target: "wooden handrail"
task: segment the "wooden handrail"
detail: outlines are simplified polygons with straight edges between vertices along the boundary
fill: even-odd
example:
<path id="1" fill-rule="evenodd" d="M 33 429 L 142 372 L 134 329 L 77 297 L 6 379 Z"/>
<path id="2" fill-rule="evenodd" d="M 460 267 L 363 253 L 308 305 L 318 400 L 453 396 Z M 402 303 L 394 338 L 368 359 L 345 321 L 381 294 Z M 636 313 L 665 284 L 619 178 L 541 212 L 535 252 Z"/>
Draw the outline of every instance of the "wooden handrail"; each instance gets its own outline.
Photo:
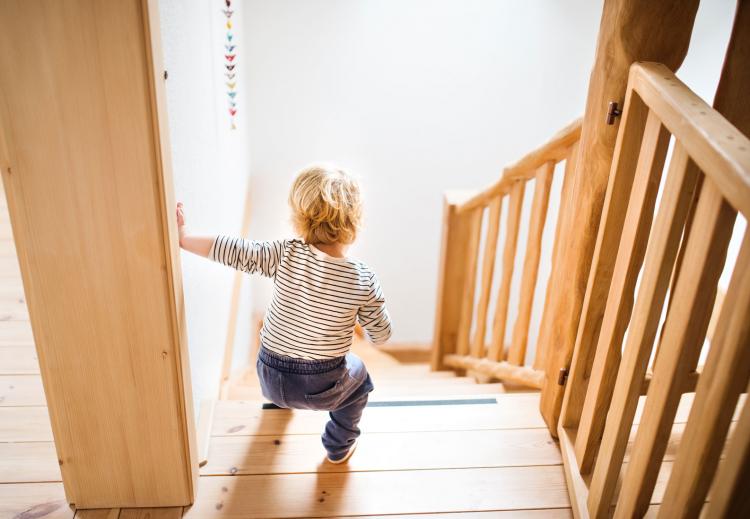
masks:
<path id="1" fill-rule="evenodd" d="M 459 214 L 480 207 L 486 206 L 496 197 L 507 193 L 514 181 L 523 179 L 527 180 L 533 178 L 537 169 L 548 162 L 558 162 L 566 158 L 569 152 L 569 148 L 580 139 L 582 124 L 582 119 L 578 118 L 558 132 L 548 141 L 516 162 L 504 168 L 503 173 L 500 179 L 459 206 L 455 211 Z"/>
<path id="2" fill-rule="evenodd" d="M 544 365 L 541 359 L 546 349 L 538 347 L 533 366 L 526 366 L 525 361 L 531 315 L 535 297 L 542 241 L 553 176 L 558 162 L 574 158 L 581 132 L 580 118 L 560 131 L 548 142 L 505 169 L 501 179 L 480 193 L 464 193 L 458 198 L 455 191 L 446 193 L 445 200 L 440 272 L 432 364 L 433 369 L 470 370 L 478 374 L 537 389 L 542 387 L 544 372 L 536 367 Z M 501 211 L 506 196 L 508 208 L 502 250 L 501 282 L 494 297 L 495 305 L 490 344 L 486 344 L 487 316 L 493 283 L 494 268 L 497 258 Z M 527 235 L 520 289 L 520 309 L 514 324 L 507 322 L 520 233 Z M 529 222 L 524 222 L 522 215 L 527 183 L 533 184 L 534 197 Z M 489 213 L 484 231 L 484 249 L 481 260 L 479 254 L 485 210 Z M 512 341 L 509 348 L 505 341 L 506 330 L 512 330 Z M 480 291 L 478 302 L 474 306 L 477 283 Z M 571 169 L 566 166 L 564 175 Z"/>
<path id="3" fill-rule="evenodd" d="M 595 253 L 617 258 L 609 276 L 591 276 L 585 299 L 595 292 L 608 294 L 601 319 L 595 313 L 583 315 L 564 398 L 562 418 L 558 426 L 571 500 L 579 517 L 610 517 L 615 501 L 614 517 L 642 516 L 649 507 L 682 394 L 694 391 L 695 395 L 661 504 L 660 517 L 671 517 L 687 511 L 698 516 L 715 476 L 733 489 L 743 485 L 738 471 L 723 471 L 718 460 L 727 441 L 739 451 L 748 450 L 749 437 L 727 439 L 737 402 L 750 374 L 750 332 L 746 324 L 750 310 L 750 232 L 745 230 L 725 299 L 716 319 L 705 368 L 696 367 L 703 347 L 721 273 L 725 268 L 736 215 L 750 216 L 750 141 L 716 110 L 707 105 L 662 64 L 637 63 L 632 66 Z M 640 398 L 647 391 L 647 395 L 628 463 L 624 463 Z M 601 320 L 600 332 L 591 346 L 580 340 L 592 321 Z M 666 172 L 664 166 L 670 134 L 674 139 L 674 148 Z M 657 348 L 658 357 L 651 374 L 647 368 Z M 657 334 L 665 303 L 666 317 Z M 657 192 L 661 184 L 662 195 L 657 206 Z"/>

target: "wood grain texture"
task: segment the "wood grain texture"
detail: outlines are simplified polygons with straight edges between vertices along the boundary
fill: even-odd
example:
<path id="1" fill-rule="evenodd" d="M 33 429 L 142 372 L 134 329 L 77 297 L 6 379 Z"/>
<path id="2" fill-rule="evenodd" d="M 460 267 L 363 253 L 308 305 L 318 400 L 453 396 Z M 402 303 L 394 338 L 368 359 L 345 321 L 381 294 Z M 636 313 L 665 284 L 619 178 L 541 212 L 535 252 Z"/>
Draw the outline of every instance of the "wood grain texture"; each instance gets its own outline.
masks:
<path id="1" fill-rule="evenodd" d="M 750 512 L 750 496 L 746 490 L 750 484 L 750 406 L 744 404 L 742 411 L 725 455 L 718 468 L 706 517 L 713 519 L 729 517 L 746 517 Z M 750 392 L 750 386 L 745 392 Z"/>
<path id="2" fill-rule="evenodd" d="M 596 353 L 600 330 L 603 322 L 625 216 L 640 152 L 642 138 L 648 116 L 648 110 L 637 95 L 627 93 L 623 117 L 615 146 L 614 156 L 606 193 L 585 296 L 575 342 L 575 346 L 566 387 L 571 388 L 566 393 L 562 421 L 565 427 L 577 426 L 580 420 Z M 541 322 L 539 343 L 547 343 L 552 331 L 551 322 Z M 557 226 L 572 224 L 572 220 L 562 220 Z M 552 307 L 549 312 L 545 312 L 545 317 L 552 319 Z M 547 303 L 551 303 L 558 294 L 553 293 Z M 547 386 L 544 393 L 550 392 L 558 394 Z M 583 441 L 577 437 L 577 443 Z"/>
<path id="3" fill-rule="evenodd" d="M 658 473 L 658 461 L 663 455 L 669 430 L 673 422 L 683 380 L 687 373 L 695 369 L 710 317 L 712 303 L 715 297 L 717 283 L 723 267 L 736 213 L 727 203 L 714 184 L 706 179 L 702 186 L 693 224 L 687 239 L 685 258 L 673 298 L 675 302 L 666 321 L 659 358 L 654 368 L 654 377 L 650 385 L 642 422 L 638 432 L 633 455 L 624 479 L 617 504 L 616 517 L 628 517 L 645 513 Z"/>
<path id="4" fill-rule="evenodd" d="M 463 355 L 469 354 L 471 333 L 471 326 L 473 321 L 477 271 L 482 222 L 483 210 L 479 209 L 461 215 L 468 220 L 468 241 L 465 252 L 466 257 L 463 263 L 465 265 L 464 284 L 461 295 L 460 304 L 460 314 L 456 352 Z"/>
<path id="5" fill-rule="evenodd" d="M 58 460 L 53 442 L 0 442 L 0 484 L 13 483 L 50 482 L 61 481 L 60 469 L 58 464 Z"/>
<path id="6" fill-rule="evenodd" d="M 75 519 L 119 519 L 120 515 L 120 508 L 113 508 L 111 509 L 86 509 L 76 510 Z"/>
<path id="7" fill-rule="evenodd" d="M 49 441 L 53 441 L 48 409 L 45 407 L 0 407 L 0 442 Z"/>
<path id="8" fill-rule="evenodd" d="M 750 214 L 750 180 L 747 173 L 750 169 L 750 139 L 746 136 L 719 112 L 715 110 L 693 92 L 663 65 L 656 63 L 640 63 L 632 65 L 631 80 L 639 94 L 679 142 L 683 145 L 690 156 L 734 208 L 745 214 Z M 739 106 L 737 111 L 750 110 L 750 107 Z"/>
<path id="9" fill-rule="evenodd" d="M 521 366 L 505 361 L 494 361 L 487 358 L 478 358 L 471 356 L 450 355 L 445 357 L 444 361 L 446 365 L 460 369 L 469 369 L 476 373 L 489 377 L 489 379 L 494 379 L 531 388 L 541 389 L 544 376 L 543 372 L 527 366 Z"/>
<path id="10" fill-rule="evenodd" d="M 480 292 L 476 316 L 475 329 L 470 354 L 478 358 L 483 356 L 485 352 L 485 344 L 487 317 L 488 308 L 490 301 L 497 247 L 502 205 L 502 197 L 498 197 L 490 202 L 487 220 L 487 228 L 485 236 Z"/>
<path id="11" fill-rule="evenodd" d="M 560 241 L 560 237 L 564 215 L 567 214 L 570 203 L 573 173 L 575 168 L 579 150 L 579 143 L 575 142 L 568 150 L 565 161 L 563 181 L 560 196 L 558 211 L 555 220 L 555 231 L 551 261 L 551 265 L 557 265 L 560 259 L 561 250 L 563 246 Z M 533 364 L 533 369 L 545 370 L 547 354 L 549 346 L 548 342 L 537 340 L 535 358 Z M 556 288 L 549 282 L 550 277 L 547 281 L 544 302 L 548 301 L 553 294 L 551 293 Z M 543 303 L 541 322 L 545 322 L 547 318 L 545 314 L 549 311 L 549 305 Z"/>
<path id="12" fill-rule="evenodd" d="M 577 119 L 562 129 L 548 141 L 526 155 L 515 163 L 504 168 L 500 179 L 487 188 L 474 195 L 459 206 L 458 211 L 460 213 L 479 207 L 488 205 L 496 197 L 505 195 L 517 180 L 529 180 L 534 177 L 537 169 L 548 162 L 559 162 L 569 157 L 569 150 L 580 138 L 582 126 L 582 119 Z"/>
<path id="13" fill-rule="evenodd" d="M 560 369 L 570 367 L 596 242 L 598 229 L 619 125 L 607 125 L 605 121 L 609 101 L 621 103 L 625 97 L 629 68 L 634 61 L 648 59 L 664 63 L 669 69 L 676 70 L 686 55 L 698 4 L 697 0 L 652 2 L 648 0 L 610 0 L 604 3 L 595 58 L 590 78 L 580 143 L 580 152 L 572 182 L 569 210 L 561 222 L 562 227 L 559 239 L 566 245 L 549 280 L 555 290 L 544 304 L 549 307 L 540 329 L 539 342 L 546 341 L 549 349 L 546 370 L 546 382 L 541 401 L 541 411 L 551 431 L 556 434 L 564 390 L 557 382 Z M 605 306 L 602 302 L 588 311 L 602 313 Z"/>
<path id="14" fill-rule="evenodd" d="M 366 434 L 361 437 L 356 454 L 345 466 L 321 463 L 325 454 L 318 434 L 269 435 L 249 437 L 235 436 L 213 437 L 209 453 L 209 462 L 201 471 L 201 475 L 260 474 L 334 472 L 351 471 L 350 472 L 494 467 L 507 466 L 558 465 L 562 463 L 558 448 L 545 428 L 462 431 L 405 432 Z"/>
<path id="15" fill-rule="evenodd" d="M 27 406 L 45 406 L 46 404 L 40 375 L 0 375 L 0 407 Z"/>
<path id="16" fill-rule="evenodd" d="M 194 427 L 186 369 L 184 328 L 170 172 L 160 51 L 155 1 L 130 0 L 103 5 L 97 2 L 67 0 L 58 2 L 4 1 L 0 6 L 0 113 L 2 140 L 0 162 L 42 376 L 48 392 L 48 404 L 58 446 L 67 496 L 79 506 L 150 505 L 186 504 L 192 500 L 193 480 L 197 475 L 191 436 Z M 39 23 L 26 27 L 18 21 L 30 19 Z"/>
<path id="17" fill-rule="evenodd" d="M 617 163 L 630 162 L 635 170 L 616 170 L 612 180 L 613 185 L 624 182 L 618 179 L 621 174 L 629 178 L 620 195 L 615 186 L 605 201 L 606 222 L 600 225 L 602 242 L 597 245 L 598 257 L 603 257 L 607 232 L 618 233 L 612 225 L 621 225 L 619 243 L 605 253 L 615 255 L 614 271 L 608 276 L 609 292 L 606 298 L 606 305 L 596 344 L 596 351 L 587 388 L 586 399 L 581 412 L 576 444 L 576 456 L 583 472 L 590 472 L 598 447 L 615 385 L 615 380 L 620 362 L 623 336 L 630 322 L 636 285 L 646 251 L 669 138 L 655 114 L 649 111 L 644 132 L 636 131 L 636 137 L 643 140 L 635 161 L 616 158 Z M 682 148 L 678 148 L 670 165 L 666 189 L 669 210 L 659 210 L 664 229 L 658 229 L 660 239 L 665 242 L 659 246 L 668 250 L 664 264 L 666 275 L 670 274 L 696 178 L 694 170 L 687 174 L 688 157 Z M 655 315 L 657 325 L 664 294 L 660 293 L 662 298 L 651 302 L 643 311 Z M 617 214 L 624 202 L 625 214 Z M 576 342 L 584 348 L 583 340 Z M 593 301 L 587 293 L 587 302 Z M 631 131 L 626 126 L 622 132 Z M 641 388 L 639 379 L 636 389 Z M 627 135 L 622 141 L 630 140 Z"/>
<path id="18" fill-rule="evenodd" d="M 697 387 L 694 403 L 665 495 L 665 500 L 660 513 L 662 518 L 672 517 L 681 511 L 689 517 L 697 517 L 702 504 L 706 500 L 724 445 L 737 399 L 746 387 L 750 374 L 750 299 L 750 233 L 746 232 L 729 287 L 726 303 L 719 319 L 716 337 L 711 346 L 703 373 Z M 731 487 L 735 486 L 735 482 L 728 482 Z"/>
<path id="19" fill-rule="evenodd" d="M 589 504 L 593 516 L 604 516 L 608 514 L 614 494 L 635 410 L 642 388 L 653 346 L 680 241 L 696 183 L 697 172 L 691 164 L 684 150 L 678 143 L 675 148 L 664 188 L 664 193 L 652 232 L 648 240 L 648 249 L 638 293 L 638 298 L 629 327 L 623 357 L 613 382 L 614 394 L 602 412 L 602 418 L 594 434 L 603 435 L 601 449 L 591 482 Z M 621 336 L 611 347 L 619 349 L 622 340 Z"/>
<path id="20" fill-rule="evenodd" d="M 542 466 L 538 467 L 488 468 L 482 469 L 366 472 L 272 475 L 218 476 L 200 479 L 201 500 L 185 512 L 185 517 L 189 519 L 210 517 L 217 518 L 294 517 L 330 517 L 352 515 L 374 515 L 449 512 L 466 512 L 466 503 L 473 503 L 474 511 L 487 510 L 517 510 L 552 507 L 563 508 L 569 505 L 561 466 Z M 284 501 L 285 507 L 279 507 L 280 500 Z"/>
<path id="21" fill-rule="evenodd" d="M 520 180 L 513 183 L 510 189 L 509 201 L 502 261 L 502 275 L 498 292 L 493 323 L 492 339 L 490 349 L 487 357 L 491 360 L 498 361 L 503 359 L 505 352 L 505 340 L 508 317 L 508 309 L 514 270 L 518 237 L 525 190 L 525 181 Z"/>
<path id="22" fill-rule="evenodd" d="M 183 507 L 161 507 L 159 508 L 149 508 L 121 509 L 119 519 L 180 519 L 183 514 Z"/>
<path id="23" fill-rule="evenodd" d="M 470 219 L 463 218 L 456 213 L 457 206 L 472 194 L 468 192 L 453 192 L 446 192 L 443 207 L 443 218 L 440 261 L 438 272 L 438 281 L 431 367 L 434 370 L 444 369 L 443 356 L 456 352 L 461 311 L 460 304 L 466 282 L 466 251 L 469 245 L 471 223 Z"/>
<path id="24" fill-rule="evenodd" d="M 70 519 L 74 518 L 74 512 L 67 503 L 62 483 L 22 483 L 18 484 L 0 484 L 0 517 L 7 519 L 41 518 L 46 519 Z"/>
<path id="25" fill-rule="evenodd" d="M 544 425 L 534 406 L 538 403 L 539 393 L 493 395 L 499 404 L 460 405 L 452 406 L 384 407 L 366 408 L 360 426 L 364 433 L 426 431 L 467 430 L 510 428 L 536 428 Z M 274 434 L 319 434 L 328 418 L 327 413 L 299 410 L 275 410 L 263 413 L 259 404 L 236 401 L 217 401 L 212 436 Z"/>
<path id="26" fill-rule="evenodd" d="M 538 169 L 535 176 L 534 193 L 531 210 L 527 239 L 527 246 L 524 258 L 522 276 L 519 290 L 520 296 L 518 314 L 513 328 L 511 345 L 508 354 L 508 362 L 520 366 L 524 366 L 528 341 L 528 337 L 542 247 L 542 240 L 546 218 L 551 186 L 555 167 L 555 162 L 548 162 Z"/>

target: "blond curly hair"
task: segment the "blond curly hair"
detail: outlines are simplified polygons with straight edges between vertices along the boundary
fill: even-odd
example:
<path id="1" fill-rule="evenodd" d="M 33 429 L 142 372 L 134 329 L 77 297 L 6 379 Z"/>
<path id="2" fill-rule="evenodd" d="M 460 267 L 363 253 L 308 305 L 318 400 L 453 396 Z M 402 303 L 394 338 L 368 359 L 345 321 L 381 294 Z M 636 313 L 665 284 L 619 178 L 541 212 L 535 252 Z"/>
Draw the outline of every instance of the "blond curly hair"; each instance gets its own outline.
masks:
<path id="1" fill-rule="evenodd" d="M 289 202 L 292 212 L 292 222 L 296 231 L 306 243 L 332 244 L 337 243 L 349 244 L 355 241 L 361 222 L 361 205 L 359 185 L 355 179 L 341 169 L 320 165 L 314 165 L 306 168 L 299 172 L 292 186 L 289 196 Z"/>

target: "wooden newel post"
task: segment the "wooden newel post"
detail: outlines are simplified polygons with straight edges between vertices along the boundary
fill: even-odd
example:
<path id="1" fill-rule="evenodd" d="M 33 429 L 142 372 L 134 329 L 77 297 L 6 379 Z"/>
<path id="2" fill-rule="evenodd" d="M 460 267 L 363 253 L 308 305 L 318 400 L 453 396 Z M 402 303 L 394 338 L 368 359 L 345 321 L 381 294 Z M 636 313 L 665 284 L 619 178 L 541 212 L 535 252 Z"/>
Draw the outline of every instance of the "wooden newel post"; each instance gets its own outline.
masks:
<path id="1" fill-rule="evenodd" d="M 438 276 L 438 286 L 431 366 L 433 370 L 447 369 L 442 360 L 446 354 L 457 353 L 457 348 L 461 323 L 463 302 L 467 300 L 464 296 L 472 275 L 477 272 L 469 266 L 471 256 L 468 252 L 477 233 L 478 211 L 474 210 L 458 213 L 456 208 L 472 193 L 453 191 L 445 194 L 443 213 L 441 252 Z"/>
<path id="2" fill-rule="evenodd" d="M 595 61 L 591 74 L 578 158 L 573 176 L 571 193 L 565 204 L 570 210 L 560 217 L 560 256 L 552 271 L 549 283 L 554 290 L 549 291 L 539 338 L 548 354 L 544 389 L 542 393 L 540 410 L 552 434 L 557 437 L 557 425 L 565 387 L 560 370 L 569 369 L 580 321 L 587 313 L 591 313 L 587 322 L 601 323 L 615 257 L 607 251 L 594 257 L 594 251 L 618 128 L 618 120 L 613 114 L 608 117 L 611 102 L 616 102 L 622 109 L 630 65 L 636 61 L 658 61 L 675 71 L 686 55 L 699 0 L 605 0 L 598 39 Z M 588 355 L 596 347 L 599 325 L 587 330 L 579 349 L 583 355 Z M 584 297 L 590 276 L 595 289 L 584 304 Z"/>
<path id="3" fill-rule="evenodd" d="M 170 162 L 163 69 L 159 39 L 158 3 L 154 0 L 124 0 L 113 2 L 59 0 L 50 2 L 0 1 L 0 164 L 57 454 L 67 499 L 78 508 L 181 506 L 193 503 L 198 477 L 193 411 Z"/>

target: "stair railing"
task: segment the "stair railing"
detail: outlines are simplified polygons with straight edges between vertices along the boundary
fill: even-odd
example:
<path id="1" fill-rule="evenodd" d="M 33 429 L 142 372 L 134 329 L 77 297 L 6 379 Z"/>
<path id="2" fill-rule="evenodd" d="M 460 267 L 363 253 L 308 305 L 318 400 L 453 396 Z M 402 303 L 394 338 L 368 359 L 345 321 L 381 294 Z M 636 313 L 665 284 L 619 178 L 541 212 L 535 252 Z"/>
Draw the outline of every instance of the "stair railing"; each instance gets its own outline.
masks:
<path id="1" fill-rule="evenodd" d="M 544 378 L 545 349 L 539 344 L 532 365 L 526 366 L 526 355 L 544 231 L 553 177 L 558 163 L 565 161 L 563 184 L 558 217 L 565 209 L 566 193 L 571 189 L 566 180 L 573 169 L 581 131 L 581 121 L 577 120 L 565 128 L 544 145 L 505 169 L 500 179 L 488 188 L 478 193 L 452 191 L 445 193 L 442 241 L 434 338 L 431 364 L 433 369 L 471 370 L 478 374 L 534 388 L 541 388 Z M 534 193 L 527 233 L 527 241 L 520 284 L 518 315 L 512 329 L 512 341 L 507 347 L 505 341 L 518 238 L 522 230 L 521 218 L 526 184 L 534 179 Z M 486 339 L 502 208 L 507 202 L 508 206 L 502 256 L 502 271 L 496 298 L 490 343 Z M 481 274 L 481 279 L 477 280 L 481 235 L 485 211 L 487 215 Z M 553 265 L 556 252 L 556 244 L 553 248 Z"/>
<path id="2" fill-rule="evenodd" d="M 750 234 L 746 229 L 710 344 L 704 369 L 697 368 L 738 212 L 747 219 L 750 214 L 750 140 L 690 90 L 662 64 L 636 63 L 632 67 L 594 256 L 608 253 L 616 257 L 614 269 L 603 290 L 608 296 L 593 357 L 577 344 L 565 393 L 558 431 L 571 500 L 576 517 L 610 517 L 614 502 L 614 518 L 640 517 L 656 510 L 658 517 L 739 517 L 747 503 L 747 475 L 750 468 L 750 406 L 744 405 L 730 438 L 729 429 L 742 393 L 747 392 L 750 367 Z M 670 437 L 682 395 L 695 392 L 683 433 Z M 678 443 L 674 460 L 664 460 L 668 445 Z M 663 170 L 671 137 L 675 142 L 666 174 Z M 655 510 L 648 510 L 655 497 L 662 504 Z M 587 293 L 602 291 L 590 281 Z M 653 355 L 653 373 L 646 371 Z M 660 183 L 663 193 L 656 209 Z M 667 314 L 658 332 L 665 305 Z M 644 407 L 637 420 L 639 402 Z M 705 498 L 712 487 L 710 504 Z M 591 323 L 582 322 L 579 331 Z"/>

